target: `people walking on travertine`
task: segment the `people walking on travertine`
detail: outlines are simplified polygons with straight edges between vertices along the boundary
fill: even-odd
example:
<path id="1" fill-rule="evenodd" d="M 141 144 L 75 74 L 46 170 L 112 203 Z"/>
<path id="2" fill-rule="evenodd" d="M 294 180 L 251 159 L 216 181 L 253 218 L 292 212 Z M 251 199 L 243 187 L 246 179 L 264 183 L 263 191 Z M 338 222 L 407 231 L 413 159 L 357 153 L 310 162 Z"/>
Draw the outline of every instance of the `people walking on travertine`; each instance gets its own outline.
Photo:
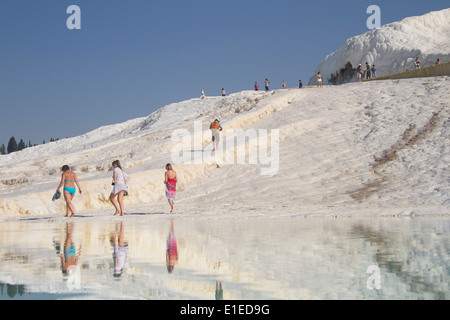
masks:
<path id="1" fill-rule="evenodd" d="M 169 212 L 173 213 L 174 211 L 174 206 L 176 194 L 177 174 L 173 169 L 171 164 L 169 162 L 166 166 L 165 179 L 164 183 L 166 186 L 166 197 L 171 207 L 171 211 Z"/>
<path id="2" fill-rule="evenodd" d="M 80 194 L 82 193 L 81 187 L 78 182 L 77 175 L 72 171 L 70 169 L 68 165 L 64 165 L 61 170 L 62 170 L 61 180 L 59 185 L 57 189 L 58 194 L 60 189 L 64 184 L 63 192 L 66 203 L 66 213 L 65 217 L 69 217 L 69 213 L 71 213 L 70 217 L 72 217 L 76 214 L 72 204 L 72 201 L 75 195 L 76 191 L 75 185 L 77 186 Z"/>
<path id="3" fill-rule="evenodd" d="M 210 124 L 210 129 L 212 134 L 213 150 L 212 149 L 213 153 L 219 145 L 220 139 L 220 131 L 224 130 L 220 124 L 220 120 L 216 119 Z"/>
<path id="4" fill-rule="evenodd" d="M 120 216 L 124 216 L 124 207 L 123 198 L 128 192 L 126 183 L 128 182 L 128 175 L 123 171 L 119 160 L 115 160 L 112 164 L 114 169 L 113 174 L 113 179 L 112 186 L 113 184 L 113 189 L 110 195 L 110 201 L 114 206 L 116 210 L 114 216 L 120 213 Z M 117 201 L 116 199 L 117 196 Z"/>

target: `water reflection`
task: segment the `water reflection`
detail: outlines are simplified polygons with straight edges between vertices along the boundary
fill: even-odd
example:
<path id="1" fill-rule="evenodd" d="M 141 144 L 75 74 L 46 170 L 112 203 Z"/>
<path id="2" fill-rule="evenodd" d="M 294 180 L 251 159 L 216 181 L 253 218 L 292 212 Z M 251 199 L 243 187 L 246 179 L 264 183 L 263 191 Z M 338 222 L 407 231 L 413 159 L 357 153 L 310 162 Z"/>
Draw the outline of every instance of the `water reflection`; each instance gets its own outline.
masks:
<path id="1" fill-rule="evenodd" d="M 176 264 L 177 264 L 179 256 L 178 257 L 177 241 L 175 236 L 174 223 L 174 222 L 175 221 L 171 220 L 171 226 L 168 238 L 167 239 L 166 261 L 166 264 L 168 273 L 172 273 Z"/>
<path id="2" fill-rule="evenodd" d="M 223 292 L 222 281 L 216 281 L 216 287 L 215 296 L 215 300 L 223 300 Z"/>
<path id="3" fill-rule="evenodd" d="M 14 298 L 18 295 L 19 296 L 23 296 L 25 293 L 26 292 L 25 287 L 24 285 L 12 285 L 5 283 L 0 282 L 0 296 L 2 296 L 6 294 L 9 298 Z"/>
<path id="4" fill-rule="evenodd" d="M 416 246 L 415 250 L 406 251 L 407 258 L 398 254 L 399 242 L 401 239 L 396 238 L 395 234 L 377 231 L 369 225 L 358 223 L 352 227 L 351 233 L 356 236 L 364 239 L 369 243 L 377 247 L 374 258 L 378 266 L 386 272 L 396 276 L 409 287 L 410 292 L 416 293 L 421 295 L 425 293 L 431 293 L 432 299 L 439 300 L 444 300 L 449 295 L 448 284 L 430 281 L 434 276 L 427 277 L 416 272 L 412 272 L 407 269 L 407 264 L 412 262 L 416 256 L 421 254 L 420 246 Z M 428 254 L 432 256 L 439 256 L 438 252 L 434 253 L 435 247 L 433 246 Z M 412 237 L 412 240 L 417 240 Z"/>
<path id="5" fill-rule="evenodd" d="M 73 240 L 74 224 L 75 223 L 69 222 L 65 224 L 65 238 L 63 242 L 62 252 L 60 242 L 55 242 L 56 253 L 60 258 L 61 266 L 61 270 L 64 277 L 63 279 L 66 283 L 67 287 L 71 289 L 80 289 L 80 269 L 78 265 L 79 259 L 80 254 L 81 256 L 81 245 L 77 247 Z"/>
<path id="6" fill-rule="evenodd" d="M 385 219 L 367 220 L 323 218 L 278 218 L 220 219 L 157 218 L 144 220 L 129 217 L 116 221 L 71 221 L 67 223 L 40 221 L 23 223 L 11 222 L 0 224 L 0 283 L 2 292 L 10 291 L 14 299 L 20 299 L 20 292 L 47 294 L 60 299 L 86 297 L 93 299 L 250 299 L 449 299 L 450 276 L 448 267 L 450 243 L 450 219 Z M 369 275 L 366 271 L 370 265 L 380 267 L 381 289 L 369 290 L 366 285 Z"/>
<path id="7" fill-rule="evenodd" d="M 115 277 L 119 277 L 123 274 L 124 270 L 129 264 L 128 255 L 128 242 L 125 241 L 125 224 L 123 221 L 115 223 L 115 230 L 111 233 L 110 238 L 110 242 L 113 247 L 114 276 Z"/>

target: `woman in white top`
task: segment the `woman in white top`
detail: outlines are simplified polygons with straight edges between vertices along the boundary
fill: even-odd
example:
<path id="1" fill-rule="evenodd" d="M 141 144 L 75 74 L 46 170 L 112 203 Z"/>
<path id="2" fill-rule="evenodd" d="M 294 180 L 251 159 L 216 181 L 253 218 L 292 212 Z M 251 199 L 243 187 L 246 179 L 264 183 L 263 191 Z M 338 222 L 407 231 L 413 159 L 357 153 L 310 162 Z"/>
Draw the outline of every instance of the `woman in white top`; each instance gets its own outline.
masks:
<path id="1" fill-rule="evenodd" d="M 113 177 L 113 189 L 110 195 L 110 201 L 114 206 L 116 210 L 114 216 L 120 213 L 120 216 L 124 216 L 124 211 L 123 198 L 126 193 L 128 193 L 126 184 L 128 181 L 128 176 L 122 169 L 119 160 L 115 160 L 112 164 L 114 168 Z M 118 195 L 118 204 L 116 199 L 115 199 Z"/>

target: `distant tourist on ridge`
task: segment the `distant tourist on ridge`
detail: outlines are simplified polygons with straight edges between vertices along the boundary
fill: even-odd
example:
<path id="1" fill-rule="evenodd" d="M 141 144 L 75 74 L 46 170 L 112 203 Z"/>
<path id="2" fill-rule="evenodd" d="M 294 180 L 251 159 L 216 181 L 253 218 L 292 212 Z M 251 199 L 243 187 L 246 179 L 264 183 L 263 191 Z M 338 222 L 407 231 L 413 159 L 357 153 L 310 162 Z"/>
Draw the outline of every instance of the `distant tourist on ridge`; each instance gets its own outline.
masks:
<path id="1" fill-rule="evenodd" d="M 318 84 L 317 82 L 317 87 L 322 87 L 323 85 L 323 81 L 322 77 L 321 72 L 318 72 L 317 76 L 317 80 Z"/>
<path id="2" fill-rule="evenodd" d="M 365 69 L 366 75 L 366 80 L 372 79 L 371 78 L 371 68 L 369 63 L 367 61 L 366 63 L 366 71 Z"/>
<path id="3" fill-rule="evenodd" d="M 358 83 L 359 82 L 361 83 L 362 82 L 363 72 L 364 72 L 361 64 L 360 63 L 356 70 L 357 74 Z"/>
<path id="4" fill-rule="evenodd" d="M 417 56 L 414 64 L 415 68 L 416 69 L 420 69 L 421 65 L 421 62 Z"/>
<path id="5" fill-rule="evenodd" d="M 299 80 L 299 88 L 303 88 L 302 80 Z"/>
<path id="6" fill-rule="evenodd" d="M 265 82 L 265 90 L 266 92 L 269 91 L 269 86 L 270 82 L 266 77 Z"/>
<path id="7" fill-rule="evenodd" d="M 256 81 L 254 87 L 255 91 L 258 91 L 259 89 L 258 84 Z"/>

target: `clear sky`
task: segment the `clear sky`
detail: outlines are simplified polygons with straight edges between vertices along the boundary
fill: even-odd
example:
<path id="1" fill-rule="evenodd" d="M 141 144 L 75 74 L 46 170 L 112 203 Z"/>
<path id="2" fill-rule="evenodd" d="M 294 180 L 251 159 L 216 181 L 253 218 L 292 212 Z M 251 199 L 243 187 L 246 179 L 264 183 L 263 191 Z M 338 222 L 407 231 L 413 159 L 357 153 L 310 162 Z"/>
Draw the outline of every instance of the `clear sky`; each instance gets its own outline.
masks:
<path id="1" fill-rule="evenodd" d="M 89 0 L 0 0 L 0 143 L 6 146 L 11 136 L 38 144 L 53 138 L 63 138 L 77 136 L 103 126 L 147 116 L 164 105 L 198 97 L 202 89 L 210 96 L 219 95 L 223 87 L 230 93 L 253 89 L 255 80 L 262 86 L 266 76 L 271 82 L 271 89 L 280 89 L 284 78 L 289 88 L 297 85 L 300 79 L 306 84 L 324 58 L 344 44 L 347 39 L 368 31 L 366 21 L 371 16 L 365 12 L 371 4 L 381 7 L 381 25 L 450 7 L 448 0 L 347 0 L 300 1 L 296 0 Z M 65 12 L 71 4 L 81 8 L 81 30 L 68 30 L 66 22 L 71 15 Z"/>

